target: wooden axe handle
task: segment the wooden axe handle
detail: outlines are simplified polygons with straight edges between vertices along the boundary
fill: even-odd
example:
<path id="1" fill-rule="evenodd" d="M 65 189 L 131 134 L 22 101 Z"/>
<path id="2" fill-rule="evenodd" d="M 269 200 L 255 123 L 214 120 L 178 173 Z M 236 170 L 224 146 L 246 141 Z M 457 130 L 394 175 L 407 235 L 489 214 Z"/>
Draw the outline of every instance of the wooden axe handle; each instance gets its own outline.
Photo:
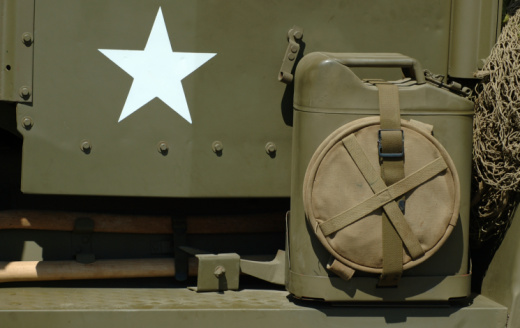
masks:
<path id="1" fill-rule="evenodd" d="M 173 234 L 171 219 L 169 216 L 148 216 L 88 213 L 61 212 L 20 210 L 14 211 L 0 211 L 0 229 L 20 229 L 66 231 L 73 231 L 76 219 L 84 217 L 94 221 L 94 232 L 117 233 L 156 234 Z M 254 214 L 230 216 L 190 216 L 186 217 L 187 225 L 187 233 L 192 234 L 252 233 L 283 232 L 285 228 L 284 213 L 269 213 L 265 214 Z"/>
<path id="2" fill-rule="evenodd" d="M 173 258 L 161 258 L 159 259 L 130 259 L 108 260 L 98 260 L 89 264 L 84 264 L 73 261 L 26 261 L 0 262 L 0 282 L 33 281 L 67 280 L 90 279 L 138 278 L 147 277 L 174 277 L 175 273 L 175 267 Z M 195 258 L 189 261 L 189 275 L 196 275 L 197 265 Z"/>

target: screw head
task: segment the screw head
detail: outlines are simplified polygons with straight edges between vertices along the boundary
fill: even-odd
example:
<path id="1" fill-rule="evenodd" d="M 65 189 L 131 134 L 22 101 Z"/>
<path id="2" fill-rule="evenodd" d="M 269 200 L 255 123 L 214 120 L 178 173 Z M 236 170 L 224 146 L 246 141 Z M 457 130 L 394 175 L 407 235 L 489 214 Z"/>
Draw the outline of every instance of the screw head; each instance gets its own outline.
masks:
<path id="1" fill-rule="evenodd" d="M 22 86 L 21 88 L 20 86 L 19 93 L 20 97 L 24 99 L 28 99 L 30 97 L 31 93 L 31 92 L 30 88 L 26 86 Z"/>
<path id="2" fill-rule="evenodd" d="M 26 46 L 30 46 L 32 44 L 33 40 L 32 34 L 28 32 L 26 32 L 22 34 L 22 40 L 23 42 Z"/>
<path id="3" fill-rule="evenodd" d="M 24 117 L 22 120 L 22 126 L 26 129 L 28 130 L 31 129 L 34 124 L 31 118 L 29 117 Z"/>
<path id="4" fill-rule="evenodd" d="M 84 140 L 80 143 L 80 147 L 83 152 L 87 154 L 89 154 L 90 153 L 92 149 L 92 145 L 91 145 L 90 141 L 86 140 Z"/>
<path id="5" fill-rule="evenodd" d="M 294 31 L 294 35 L 293 33 L 295 39 L 300 39 L 304 36 L 303 35 L 301 31 L 296 31 L 295 33 Z"/>
<path id="6" fill-rule="evenodd" d="M 276 145 L 272 142 L 268 142 L 265 146 L 266 153 L 270 155 L 276 153 L 277 149 Z"/>
<path id="7" fill-rule="evenodd" d="M 164 141 L 160 141 L 157 146 L 158 152 L 164 155 L 166 155 L 168 152 L 169 148 L 168 144 Z"/>
<path id="8" fill-rule="evenodd" d="M 214 271 L 214 275 L 218 278 L 222 277 L 225 273 L 226 271 L 225 267 L 224 267 L 220 265 L 216 267 Z"/>
<path id="9" fill-rule="evenodd" d="M 222 142 L 218 141 L 214 141 L 212 144 L 212 148 L 213 152 L 218 153 L 223 151 L 223 146 Z"/>

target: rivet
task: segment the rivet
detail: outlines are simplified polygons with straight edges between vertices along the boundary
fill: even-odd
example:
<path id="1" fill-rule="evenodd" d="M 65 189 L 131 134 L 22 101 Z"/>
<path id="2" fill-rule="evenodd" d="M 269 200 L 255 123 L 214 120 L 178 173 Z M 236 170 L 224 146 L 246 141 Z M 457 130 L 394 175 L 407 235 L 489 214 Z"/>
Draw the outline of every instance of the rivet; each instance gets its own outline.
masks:
<path id="1" fill-rule="evenodd" d="M 223 150 L 223 146 L 222 142 L 218 141 L 214 141 L 212 144 L 212 148 L 213 152 L 217 153 L 217 154 L 222 152 Z"/>
<path id="2" fill-rule="evenodd" d="M 90 141 L 86 140 L 84 140 L 80 143 L 80 147 L 83 152 L 87 154 L 89 154 L 90 153 L 92 149 L 92 145 L 91 145 Z"/>
<path id="3" fill-rule="evenodd" d="M 164 141 L 160 141 L 158 144 L 157 148 L 158 152 L 164 155 L 167 155 L 169 150 L 169 148 L 168 144 Z"/>
<path id="4" fill-rule="evenodd" d="M 267 154 L 272 155 L 276 153 L 277 149 L 276 145 L 272 142 L 268 142 L 265 146 L 265 150 Z"/>
<path id="5" fill-rule="evenodd" d="M 214 275 L 218 278 L 219 278 L 224 275 L 226 271 L 225 268 L 225 267 L 219 265 L 219 266 L 216 267 L 214 271 Z"/>
<path id="6" fill-rule="evenodd" d="M 28 99 L 30 97 L 31 93 L 31 92 L 30 88 L 26 86 L 22 86 L 21 88 L 20 86 L 19 93 L 20 97 L 24 99 Z"/>
<path id="7" fill-rule="evenodd" d="M 22 40 L 23 42 L 26 46 L 30 46 L 32 44 L 33 40 L 32 34 L 28 32 L 26 32 L 22 34 Z"/>
<path id="8" fill-rule="evenodd" d="M 296 31 L 295 33 L 294 31 L 294 35 L 293 33 L 295 39 L 301 39 L 303 35 L 301 31 Z"/>
<path id="9" fill-rule="evenodd" d="M 22 120 L 22 125 L 26 130 L 30 130 L 34 124 L 31 118 L 29 117 L 24 117 Z"/>
<path id="10" fill-rule="evenodd" d="M 294 45 L 291 47 L 291 52 L 294 53 L 298 52 L 298 46 Z"/>
<path id="11" fill-rule="evenodd" d="M 290 53 L 288 56 L 288 59 L 291 61 L 295 59 L 296 58 L 294 53 Z"/>

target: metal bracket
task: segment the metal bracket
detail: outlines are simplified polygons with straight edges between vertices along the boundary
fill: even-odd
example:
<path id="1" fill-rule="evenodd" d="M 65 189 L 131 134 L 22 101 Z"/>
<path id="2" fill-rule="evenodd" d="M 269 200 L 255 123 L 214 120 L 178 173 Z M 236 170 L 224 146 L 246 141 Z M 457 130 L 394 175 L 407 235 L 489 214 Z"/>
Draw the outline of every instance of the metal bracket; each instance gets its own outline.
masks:
<path id="1" fill-rule="evenodd" d="M 196 256 L 199 262 L 198 269 L 197 287 L 196 292 L 218 291 L 233 290 L 238 290 L 239 286 L 240 264 L 240 256 L 234 253 L 216 254 L 197 254 Z"/>
<path id="2" fill-rule="evenodd" d="M 300 50 L 300 43 L 303 37 L 303 28 L 297 26 L 293 26 L 288 32 L 287 38 L 288 40 L 288 46 L 285 53 L 280 70 L 278 77 L 279 81 L 289 85 L 293 80 L 293 76 L 292 72 L 297 58 Z"/>
<path id="3" fill-rule="evenodd" d="M 27 103 L 32 102 L 33 94 L 33 59 L 34 37 L 34 13 L 35 5 L 34 0 L 0 0 L 0 30 L 3 32 L 0 41 L 0 101 L 5 101 Z"/>
<path id="4" fill-rule="evenodd" d="M 285 285 L 285 276 L 286 256 L 284 251 L 279 250 L 273 260 L 268 262 L 252 261 L 240 259 L 240 270 L 244 273 L 263 280 L 272 283 L 280 285 Z"/>
<path id="5" fill-rule="evenodd" d="M 77 251 L 76 257 L 76 261 L 80 263 L 86 264 L 95 262 L 95 257 L 92 250 L 92 236 L 94 229 L 94 221 L 89 218 L 83 217 L 75 220 L 73 233 L 78 236 L 78 240 L 74 243 L 75 248 Z"/>

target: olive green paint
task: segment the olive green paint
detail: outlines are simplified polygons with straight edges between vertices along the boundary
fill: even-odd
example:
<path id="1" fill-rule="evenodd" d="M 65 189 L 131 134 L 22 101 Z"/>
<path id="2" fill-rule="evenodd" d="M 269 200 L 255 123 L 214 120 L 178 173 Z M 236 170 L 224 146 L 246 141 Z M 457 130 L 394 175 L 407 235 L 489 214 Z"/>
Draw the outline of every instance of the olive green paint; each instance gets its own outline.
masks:
<path id="1" fill-rule="evenodd" d="M 482 294 L 506 306 L 510 315 L 509 322 L 509 327 L 516 327 L 520 325 L 520 273 L 518 269 L 520 264 L 520 241 L 518 237 L 520 233 L 520 213 L 517 208 L 510 227 L 508 230 L 504 239 L 493 258 L 490 264 L 482 285 Z"/>
<path id="2" fill-rule="evenodd" d="M 448 74 L 453 77 L 464 78 L 474 78 L 474 73 L 483 66 L 485 60 L 489 55 L 491 49 L 495 43 L 500 31 L 502 0 L 457 0 L 452 2 L 452 12 L 450 41 L 449 54 L 449 65 Z"/>
<path id="3" fill-rule="evenodd" d="M 418 59 L 431 72 L 467 78 L 492 46 L 496 12 L 501 2 L 460 0 L 418 1 L 350 0 L 315 2 L 301 0 L 279 1 L 160 1 L 116 0 L 98 1 L 76 0 L 0 0 L 0 101 L 20 102 L 16 110 L 18 130 L 24 137 L 22 187 L 25 193 L 181 197 L 260 197 L 290 196 L 291 128 L 282 123 L 280 106 L 285 88 L 276 78 L 286 46 L 287 29 L 296 24 L 304 28 L 305 53 L 316 51 L 347 52 L 401 52 Z M 458 303 L 410 303 L 389 307 L 385 304 L 341 307 L 312 302 L 297 303 L 284 291 L 247 289 L 236 292 L 198 294 L 183 288 L 97 288 L 0 288 L 0 322 L 2 327 L 124 327 L 194 327 L 198 326 L 253 327 L 429 327 L 505 327 L 509 311 L 511 326 L 516 322 L 516 278 L 511 260 L 519 247 L 510 232 L 484 282 L 483 295 L 469 297 Z M 183 81 L 194 124 L 190 126 L 159 100 L 154 100 L 118 125 L 117 120 L 133 79 L 100 54 L 97 49 L 143 49 L 159 6 L 163 10 L 173 50 L 218 53 L 215 58 Z M 2 231 L 1 256 L 5 260 L 75 257 L 75 235 L 55 232 L 41 239 L 37 233 Z M 131 236 L 105 235 L 92 244 L 102 257 L 148 257 L 171 255 L 171 236 Z M 442 124 L 445 104 L 438 108 L 423 109 L 420 116 L 403 111 L 407 118 L 431 121 L 441 136 L 444 129 L 456 129 L 466 136 L 470 130 L 467 110 L 453 111 L 450 125 Z M 308 111 L 302 105 L 296 112 L 295 122 L 316 130 L 323 126 L 323 138 L 330 132 L 329 108 Z M 306 129 L 295 130 L 297 156 L 311 156 L 303 152 Z M 467 271 L 467 231 L 461 230 L 455 233 L 463 236 L 462 264 L 454 270 Z M 333 108 L 347 120 L 375 113 L 365 110 L 346 112 Z M 393 77 L 379 70 L 359 70 L 366 77 Z M 2 102 L 0 106 L 2 113 L 15 113 L 15 103 Z M 29 47 L 23 43 L 24 33 L 32 29 L 34 35 Z M 11 127 L 10 114 L 1 116 L 1 128 Z M 30 86 L 30 95 L 24 100 L 19 94 L 22 86 Z M 268 143 L 276 145 L 276 156 L 271 156 L 265 151 Z M 92 151 L 87 154 L 80 147 L 88 139 Z M 168 154 L 157 150 L 162 141 L 168 145 Z M 212 146 L 218 140 L 223 148 L 215 153 Z M 457 147 L 444 140 L 449 151 L 458 151 Z M 293 174 L 303 174 L 303 164 Z M 474 5 L 472 10 L 461 10 L 468 5 Z M 306 231 L 301 242 L 308 243 Z M 89 283 L 77 282 L 84 287 Z"/>
<path id="4" fill-rule="evenodd" d="M 412 119 L 433 125 L 434 136 L 445 148 L 452 158 L 458 172 L 461 188 L 461 198 L 460 217 L 452 233 L 445 243 L 431 258 L 417 266 L 405 271 L 398 288 L 376 288 L 379 275 L 357 275 L 347 282 L 336 276 L 329 277 L 330 272 L 325 268 L 331 256 L 314 235 L 306 219 L 303 204 L 303 180 L 310 159 L 323 140 L 341 126 L 360 118 L 379 114 L 379 100 L 377 87 L 363 82 L 344 63 L 360 55 L 317 52 L 304 57 L 297 68 L 295 82 L 294 112 L 291 211 L 289 230 L 289 253 L 290 262 L 287 275 L 288 290 L 299 297 L 323 299 L 333 301 L 359 301 L 446 300 L 453 297 L 464 297 L 470 293 L 469 248 L 469 216 L 472 152 L 472 130 L 473 102 L 430 84 L 399 85 L 401 119 Z M 393 63 L 397 55 L 366 54 L 363 58 L 374 58 L 382 67 L 385 62 Z M 370 60 L 365 65 L 375 65 Z"/>
<path id="5" fill-rule="evenodd" d="M 133 0 L 87 1 L 48 0 L 35 2 L 34 37 L 34 97 L 31 105 L 17 105 L 19 130 L 24 136 L 22 190 L 26 193 L 178 197 L 243 197 L 288 196 L 290 188 L 291 129 L 281 119 L 281 104 L 285 86 L 276 80 L 287 43 L 287 30 L 295 23 L 304 28 L 305 53 L 320 50 L 343 52 L 403 52 L 420 60 L 424 67 L 441 74 L 447 74 L 451 1 L 365 1 L 361 7 L 357 1 L 332 1 L 326 5 L 302 0 L 279 1 L 266 4 L 260 1 L 229 1 L 224 7 L 220 1 L 139 1 Z M 117 122 L 133 79 L 101 53 L 97 49 L 143 49 L 159 7 L 161 7 L 174 51 L 217 53 L 215 57 L 182 81 L 193 121 L 192 126 L 157 98 L 121 122 Z M 29 130 L 24 129 L 21 124 L 24 117 L 31 117 L 35 125 Z M 274 156 L 265 152 L 265 145 L 271 141 L 277 146 Z M 224 149 L 218 154 L 212 151 L 213 141 L 220 141 Z M 166 156 L 156 150 L 161 141 L 169 146 Z M 88 155 L 79 148 L 86 139 L 92 146 Z"/>
<path id="6" fill-rule="evenodd" d="M 504 328 L 507 320 L 506 308 L 482 296 L 477 296 L 461 303 L 412 306 L 387 307 L 383 305 L 366 307 L 345 307 L 320 303 L 295 303 L 288 296 L 287 292 L 272 290 L 244 290 L 236 292 L 230 291 L 219 293 L 197 293 L 184 289 L 169 289 L 67 288 L 2 288 L 0 292 L 0 321 L 5 328 L 22 327 L 26 328 L 47 326 L 84 328 L 89 327 L 107 328 L 112 327 L 191 327 L 283 327 L 287 328 L 336 327 L 396 327 L 401 328 L 418 327 L 471 328 L 477 327 L 496 328 Z"/>
<path id="7" fill-rule="evenodd" d="M 34 6 L 35 0 L 2 0 L 0 3 L 0 72 L 0 101 L 5 101 L 26 103 L 32 101 L 33 63 L 34 35 L 34 29 L 33 25 L 34 17 Z"/>

